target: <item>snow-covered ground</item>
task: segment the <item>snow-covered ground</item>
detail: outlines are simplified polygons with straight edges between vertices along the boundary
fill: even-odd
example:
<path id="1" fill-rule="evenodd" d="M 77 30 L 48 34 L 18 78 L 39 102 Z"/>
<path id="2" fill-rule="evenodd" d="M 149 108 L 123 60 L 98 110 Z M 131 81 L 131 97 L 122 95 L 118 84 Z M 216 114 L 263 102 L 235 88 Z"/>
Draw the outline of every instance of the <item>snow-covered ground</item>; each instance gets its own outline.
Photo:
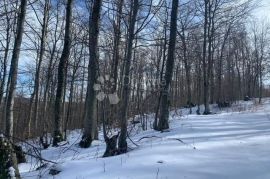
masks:
<path id="1" fill-rule="evenodd" d="M 134 128 L 131 138 L 138 146 L 129 141 L 129 146 L 133 149 L 126 154 L 107 158 L 101 157 L 105 149 L 105 145 L 103 141 L 94 141 L 92 146 L 88 149 L 82 149 L 76 146 L 81 137 L 79 130 L 71 132 L 68 139 L 69 143 L 57 148 L 52 147 L 41 151 L 43 158 L 56 162 L 56 165 L 50 164 L 37 171 L 34 159 L 29 158 L 28 163 L 20 164 L 19 168 L 23 178 L 36 178 L 77 179 L 187 179 L 270 179 L 270 99 L 264 99 L 264 105 L 254 105 L 253 102 L 241 102 L 228 109 L 221 111 L 213 107 L 213 109 L 217 114 L 205 116 L 201 115 L 186 115 L 188 110 L 184 109 L 171 112 L 170 126 L 171 128 L 169 132 L 161 133 L 150 129 L 146 131 L 139 130 L 138 126 Z M 53 176 L 48 173 L 52 166 L 62 171 L 57 175 Z"/>

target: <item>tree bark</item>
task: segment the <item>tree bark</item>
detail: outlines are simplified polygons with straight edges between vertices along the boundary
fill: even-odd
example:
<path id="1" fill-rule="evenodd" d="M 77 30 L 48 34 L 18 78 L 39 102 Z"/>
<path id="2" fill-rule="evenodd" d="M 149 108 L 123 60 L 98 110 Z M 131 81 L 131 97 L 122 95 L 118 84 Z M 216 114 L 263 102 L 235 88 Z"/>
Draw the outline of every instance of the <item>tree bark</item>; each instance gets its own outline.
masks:
<path id="1" fill-rule="evenodd" d="M 133 0 L 132 3 L 131 7 L 132 9 L 130 15 L 130 19 L 128 29 L 127 46 L 126 57 L 124 63 L 124 72 L 122 96 L 121 106 L 120 119 L 120 124 L 121 130 L 118 143 L 118 147 L 119 153 L 126 153 L 127 151 L 127 144 L 126 140 L 127 136 L 127 115 L 129 99 L 130 91 L 130 70 L 132 54 L 133 41 L 135 36 L 134 31 L 135 33 L 135 27 L 139 5 L 139 0 Z"/>
<path id="2" fill-rule="evenodd" d="M 90 55 L 88 69 L 88 78 L 87 89 L 85 106 L 84 123 L 84 130 L 83 134 L 82 139 L 80 142 L 80 146 L 84 148 L 88 148 L 91 144 L 95 137 L 95 135 L 97 128 L 97 115 L 96 117 L 97 109 L 96 110 L 97 105 L 96 92 L 94 89 L 94 86 L 97 80 L 98 70 L 98 43 L 99 25 L 101 8 L 102 4 L 102 0 L 95 0 L 93 6 L 92 11 L 89 18 L 89 28 L 90 32 L 89 37 L 89 51 Z"/>
<path id="3" fill-rule="evenodd" d="M 166 60 L 167 43 L 167 21 L 168 17 L 167 8 L 166 11 L 166 18 L 164 26 L 164 44 L 163 42 L 161 53 L 163 54 L 160 56 L 164 57 L 162 59 L 162 63 L 160 72 L 159 76 L 160 74 L 159 81 L 159 87 L 162 87 L 161 84 L 163 80 L 164 69 Z M 159 92 L 157 107 L 156 106 L 155 117 L 153 125 L 154 130 L 158 130 L 158 117 L 160 109 L 160 105 L 162 93 L 162 91 Z"/>
<path id="4" fill-rule="evenodd" d="M 6 104 L 6 133 L 8 137 L 12 137 L 13 135 L 13 119 L 14 98 L 16 91 L 17 80 L 18 70 L 18 63 L 20 54 L 20 50 L 21 46 L 23 33 L 24 29 L 24 24 L 26 12 L 26 7 L 27 3 L 26 0 L 21 0 L 21 3 L 19 16 L 17 25 L 16 36 L 14 44 L 14 46 L 12 54 L 10 70 L 9 75 L 9 80 L 10 80 L 8 88 L 8 94 Z"/>
<path id="5" fill-rule="evenodd" d="M 68 0 L 66 8 L 66 23 L 65 28 L 64 45 L 58 68 L 58 79 L 56 95 L 55 104 L 54 128 L 53 141 L 53 145 L 55 146 L 59 145 L 57 143 L 62 141 L 63 139 L 62 129 L 63 111 L 63 106 L 64 96 L 66 73 L 66 66 L 67 66 L 70 53 L 71 41 L 70 33 L 71 33 L 72 10 L 72 6 L 73 0 Z"/>
<path id="6" fill-rule="evenodd" d="M 10 35 L 11 29 L 10 19 L 7 14 L 6 17 L 7 22 L 6 20 L 7 25 L 6 32 L 6 42 L 4 51 L 3 64 L 3 71 L 2 80 L 0 86 L 0 106 L 1 106 L 3 98 L 4 92 L 4 88 L 6 83 L 7 71 L 7 66 L 9 50 L 10 46 L 11 34 Z"/>
<path id="7" fill-rule="evenodd" d="M 118 0 L 117 3 L 117 14 L 116 21 L 114 25 L 114 39 L 113 56 L 113 62 L 112 73 L 114 81 L 113 85 L 114 85 L 112 90 L 114 90 L 111 92 L 115 92 L 117 87 L 118 70 L 119 58 L 120 58 L 119 51 L 120 44 L 121 32 L 121 17 L 122 13 L 123 5 L 124 0 Z"/>
<path id="8" fill-rule="evenodd" d="M 16 90 L 17 81 L 18 69 L 18 64 L 20 53 L 20 51 L 24 29 L 24 25 L 26 13 L 27 0 L 21 0 L 20 11 L 17 23 L 16 35 L 12 54 L 10 70 L 9 75 L 10 84 L 8 90 L 8 94 L 6 104 L 6 133 L 8 140 L 12 141 L 13 133 L 13 127 L 14 119 L 13 115 L 14 109 L 14 101 Z M 16 178 L 20 178 L 19 171 L 18 173 L 17 161 L 16 157 L 12 157 L 13 165 L 16 171 L 15 174 L 16 174 Z M 11 155 L 15 155 L 13 151 Z"/>
<path id="9" fill-rule="evenodd" d="M 169 40 L 168 55 L 166 64 L 165 81 L 163 85 L 161 100 L 161 116 L 158 125 L 158 130 L 162 131 L 169 128 L 169 122 L 168 124 L 169 114 L 169 89 L 171 82 L 173 73 L 174 65 L 174 59 L 175 53 L 174 55 L 175 49 L 176 40 L 177 26 L 177 18 L 178 4 L 178 0 L 173 0 L 172 3 L 171 19 L 170 26 L 170 35 Z"/>

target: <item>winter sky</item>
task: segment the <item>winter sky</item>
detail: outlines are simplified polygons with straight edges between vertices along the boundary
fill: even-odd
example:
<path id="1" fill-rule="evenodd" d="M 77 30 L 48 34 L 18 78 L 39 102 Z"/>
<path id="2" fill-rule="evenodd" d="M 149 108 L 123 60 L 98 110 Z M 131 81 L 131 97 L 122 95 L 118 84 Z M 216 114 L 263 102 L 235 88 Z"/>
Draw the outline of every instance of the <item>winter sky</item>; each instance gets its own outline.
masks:
<path id="1" fill-rule="evenodd" d="M 270 0 L 258 0 L 259 4 L 258 10 L 257 8 L 254 13 L 256 17 L 260 20 L 270 20 Z"/>

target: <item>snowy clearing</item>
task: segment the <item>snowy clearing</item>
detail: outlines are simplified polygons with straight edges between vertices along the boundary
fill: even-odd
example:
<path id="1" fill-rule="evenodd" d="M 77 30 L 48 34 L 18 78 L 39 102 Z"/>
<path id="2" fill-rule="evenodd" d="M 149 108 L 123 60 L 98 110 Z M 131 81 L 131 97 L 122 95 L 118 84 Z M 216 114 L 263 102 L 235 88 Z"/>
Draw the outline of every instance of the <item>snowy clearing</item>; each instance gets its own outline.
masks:
<path id="1" fill-rule="evenodd" d="M 108 158 L 101 158 L 105 149 L 105 143 L 102 141 L 94 141 L 93 145 L 88 149 L 80 149 L 77 145 L 81 137 L 79 131 L 72 131 L 68 138 L 69 143 L 57 148 L 51 147 L 42 151 L 42 157 L 48 160 L 58 162 L 55 166 L 51 164 L 37 171 L 34 159 L 28 158 L 28 163 L 19 165 L 22 178 L 36 178 L 77 179 L 155 179 L 260 179 L 270 179 L 270 106 L 269 99 L 265 99 L 262 106 L 254 105 L 250 102 L 244 102 L 234 106 L 227 110 L 219 111 L 215 108 L 217 114 L 205 116 L 201 115 L 188 115 L 180 116 L 173 112 L 170 122 L 171 131 L 162 133 L 151 130 L 145 131 L 133 132 L 132 139 L 138 146 L 134 145 L 130 140 L 129 146 L 133 149 L 126 154 Z M 48 174 L 51 167 L 61 170 L 60 174 L 53 176 Z M 176 113 L 186 114 L 187 110 L 185 109 Z M 103 139 L 101 135 L 99 139 Z"/>

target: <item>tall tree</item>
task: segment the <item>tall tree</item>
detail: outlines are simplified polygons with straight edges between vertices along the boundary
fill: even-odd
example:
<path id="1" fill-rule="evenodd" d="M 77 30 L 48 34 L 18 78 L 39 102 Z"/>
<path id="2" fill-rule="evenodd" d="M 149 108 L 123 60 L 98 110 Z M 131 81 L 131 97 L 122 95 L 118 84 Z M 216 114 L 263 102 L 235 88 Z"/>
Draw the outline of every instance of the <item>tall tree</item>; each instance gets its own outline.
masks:
<path id="1" fill-rule="evenodd" d="M 170 33 L 168 51 L 168 55 L 166 63 L 166 67 L 165 76 L 164 78 L 165 82 L 162 82 L 162 88 L 161 107 L 161 115 L 158 124 L 158 130 L 162 131 L 162 130 L 170 128 L 169 127 L 168 119 L 169 117 L 169 102 L 170 104 L 169 95 L 169 90 L 172 78 L 174 66 L 175 52 L 176 37 L 177 29 L 177 24 L 178 4 L 179 4 L 178 0 L 173 0 L 172 3 L 171 19 L 170 24 Z"/>
<path id="2" fill-rule="evenodd" d="M 113 51 L 113 61 L 112 70 L 112 74 L 114 81 L 112 92 L 115 92 L 117 87 L 118 69 L 120 55 L 119 54 L 120 43 L 121 33 L 121 19 L 123 7 L 123 4 L 124 0 L 118 0 L 116 1 L 117 5 L 117 12 L 116 19 L 114 23 L 114 35 L 113 44 L 114 42 Z"/>
<path id="3" fill-rule="evenodd" d="M 27 0 L 21 0 L 20 11 L 18 15 L 16 34 L 13 50 L 12 54 L 11 63 L 9 74 L 9 79 L 10 81 L 8 89 L 8 94 L 6 104 L 6 116 L 5 114 L 6 120 L 6 134 L 9 140 L 12 140 L 13 135 L 13 131 L 14 115 L 13 116 L 14 108 L 14 99 L 16 91 L 17 80 L 18 70 L 18 64 L 20 53 L 24 29 L 24 25 L 26 13 Z M 13 166 L 15 169 L 16 178 L 20 178 L 17 165 L 17 160 L 15 156 L 14 158 L 15 153 L 13 151 L 12 154 L 12 158 Z"/>
<path id="4" fill-rule="evenodd" d="M 132 56 L 133 42 L 135 35 L 135 27 L 139 6 L 139 0 L 133 0 L 131 6 L 130 17 L 128 26 L 127 45 L 126 55 L 124 63 L 124 77 L 122 94 L 121 95 L 122 99 L 121 103 L 120 120 L 120 124 L 121 130 L 118 143 L 119 152 L 122 153 L 126 153 L 127 151 L 127 140 L 126 142 L 127 134 L 127 115 L 129 99 L 130 91 L 130 69 Z"/>
<path id="5" fill-rule="evenodd" d="M 50 2 L 49 0 L 45 0 L 44 8 L 43 13 L 43 19 L 41 24 L 40 25 L 42 26 L 40 40 L 40 49 L 38 50 L 39 54 L 37 66 L 35 74 L 34 87 L 33 93 L 32 93 L 30 101 L 29 119 L 28 126 L 28 133 L 27 137 L 30 137 L 31 135 L 31 129 L 32 117 L 33 117 L 35 124 L 35 129 L 37 129 L 38 119 L 38 106 L 39 98 L 40 80 L 40 76 L 41 66 L 42 64 L 45 51 L 45 47 L 47 35 L 47 29 L 49 17 L 49 10 Z M 34 116 L 32 113 L 34 112 Z M 33 108 L 33 106 L 34 107 L 34 111 Z"/>
<path id="6" fill-rule="evenodd" d="M 204 114 L 208 114 L 210 113 L 209 100 L 209 80 L 207 74 L 207 33 L 208 27 L 210 23 L 208 19 L 208 7 L 210 6 L 209 4 L 209 0 L 204 0 L 204 25 L 203 42 L 203 56 L 202 60 L 203 64 L 203 78 L 204 82 L 203 84 L 204 88 L 204 92 L 203 99 L 205 108 L 204 113 Z"/>
<path id="7" fill-rule="evenodd" d="M 47 69 L 46 69 L 48 73 L 45 74 L 44 88 L 43 101 L 43 107 L 41 113 L 43 121 L 43 135 L 45 135 L 47 133 L 49 125 L 48 126 L 49 110 L 49 97 L 50 85 L 52 82 L 54 71 L 54 59 L 55 57 L 58 61 L 58 53 L 57 47 L 63 32 L 63 30 L 60 30 L 59 34 L 58 32 L 59 28 L 62 29 L 62 28 L 64 24 L 60 25 L 61 21 L 60 23 L 60 2 L 57 2 L 55 10 L 56 11 L 55 16 L 55 26 L 53 27 L 53 31 L 49 31 L 52 39 L 51 40 L 52 47 L 48 46 L 49 52 L 49 60 L 48 64 Z"/>
<path id="8" fill-rule="evenodd" d="M 94 86 L 97 80 L 98 70 L 98 43 L 99 25 L 101 8 L 102 4 L 102 0 L 95 0 L 89 18 L 89 51 L 90 55 L 88 67 L 88 76 L 87 91 L 85 104 L 84 125 L 84 130 L 83 134 L 82 139 L 80 142 L 80 146 L 86 148 L 90 146 L 95 136 L 97 125 L 96 108 L 97 104 L 96 93 L 94 87 Z"/>
<path id="9" fill-rule="evenodd" d="M 1 45 L 3 46 L 4 50 L 3 62 L 1 64 L 1 72 L 2 74 L 0 76 L 1 81 L 0 88 L 0 106 L 1 106 L 3 99 L 5 86 L 6 84 L 7 73 L 8 59 L 9 51 L 10 51 L 12 32 L 12 15 L 17 15 L 8 11 L 9 7 L 8 9 L 9 3 L 4 0 L 3 3 L 4 3 L 3 7 L 4 11 L 5 23 L 4 23 L 6 27 L 5 28 L 5 44 L 2 43 L 4 43 L 2 40 Z"/>
<path id="10" fill-rule="evenodd" d="M 16 37 L 15 40 L 12 54 L 11 63 L 9 74 L 9 80 L 10 80 L 8 88 L 8 94 L 6 104 L 6 133 L 11 139 L 13 135 L 13 118 L 14 98 L 16 91 L 17 80 L 18 72 L 18 63 L 20 54 L 20 50 L 21 46 L 23 33 L 24 29 L 24 24 L 26 12 L 27 1 L 25 0 L 21 0 L 20 11 L 18 18 L 16 33 Z"/>
<path id="11" fill-rule="evenodd" d="M 64 42 L 64 45 L 58 68 L 58 78 L 56 95 L 55 104 L 55 109 L 54 128 L 53 141 L 53 145 L 55 146 L 59 145 L 57 143 L 62 141 L 63 139 L 62 129 L 63 111 L 64 91 L 65 91 L 66 73 L 67 66 L 70 53 L 71 43 L 71 30 L 72 12 L 72 8 L 73 0 L 69 0 L 67 1 L 66 10 L 66 18 Z"/>

